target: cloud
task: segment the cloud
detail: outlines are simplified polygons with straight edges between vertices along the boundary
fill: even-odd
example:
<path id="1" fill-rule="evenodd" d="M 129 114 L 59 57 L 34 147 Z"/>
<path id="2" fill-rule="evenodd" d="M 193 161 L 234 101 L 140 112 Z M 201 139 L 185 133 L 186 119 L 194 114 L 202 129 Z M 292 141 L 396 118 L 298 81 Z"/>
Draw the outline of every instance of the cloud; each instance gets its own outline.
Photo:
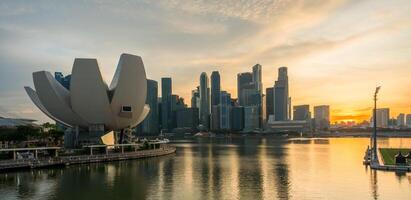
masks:
<path id="1" fill-rule="evenodd" d="M 407 1 L 395 3 L 385 1 L 319 0 L 304 1 L 300 0 L 235 0 L 217 1 L 213 0 L 129 1 L 92 0 L 94 1 L 44 1 L 36 2 L 2 1 L 0 7 L 0 93 L 11 95 L 23 105 L 32 106 L 26 99 L 21 87 L 32 84 L 31 73 L 38 70 L 61 71 L 69 74 L 75 57 L 97 58 L 105 80 L 110 81 L 120 54 L 126 52 L 137 54 L 143 57 L 148 77 L 157 80 L 166 75 L 173 78 L 174 92 L 185 98 L 188 103 L 191 90 L 198 85 L 200 73 L 204 71 L 210 74 L 212 70 L 219 70 L 222 77 L 222 87 L 236 96 L 236 73 L 250 70 L 255 63 L 263 64 L 264 86 L 271 86 L 276 78 L 276 67 L 284 65 L 289 67 L 291 88 L 293 101 L 298 104 L 331 104 L 334 109 L 355 111 L 355 109 L 367 106 L 368 95 L 364 91 L 375 86 L 375 82 L 382 81 L 388 94 L 387 102 L 395 106 L 394 112 L 409 109 L 405 98 L 410 92 L 403 86 L 411 84 L 405 75 L 411 73 L 409 65 L 411 27 L 409 9 L 411 4 Z M 7 100 L 0 103 L 14 113 L 28 108 L 22 106 L 18 106 Z M 346 106 L 347 101 L 354 105 Z"/>

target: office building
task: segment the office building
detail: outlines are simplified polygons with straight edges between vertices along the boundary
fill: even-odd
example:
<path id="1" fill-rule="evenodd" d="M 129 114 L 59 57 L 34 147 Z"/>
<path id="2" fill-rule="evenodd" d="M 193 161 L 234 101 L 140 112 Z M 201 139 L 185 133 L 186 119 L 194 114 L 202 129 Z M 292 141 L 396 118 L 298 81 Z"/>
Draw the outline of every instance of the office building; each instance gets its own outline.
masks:
<path id="1" fill-rule="evenodd" d="M 254 87 L 255 86 L 250 86 L 250 84 L 253 84 L 253 74 L 249 72 L 245 72 L 247 73 L 239 73 L 237 76 L 237 91 L 238 101 L 239 105 L 243 106 L 246 105 L 246 101 L 245 98 L 248 97 L 244 94 L 243 93 L 244 89 L 249 88 L 253 89 Z"/>
<path id="2" fill-rule="evenodd" d="M 309 105 L 296 105 L 298 106 L 293 106 L 293 120 L 310 120 L 311 118 L 311 114 L 309 109 Z"/>
<path id="3" fill-rule="evenodd" d="M 314 108 L 314 112 L 315 128 L 318 130 L 325 130 L 329 129 L 330 125 L 330 110 L 329 105 L 321 105 L 319 106 L 315 106 Z"/>
<path id="4" fill-rule="evenodd" d="M 406 117 L 406 126 L 409 128 L 411 128 L 411 114 L 407 114 Z"/>
<path id="5" fill-rule="evenodd" d="M 70 87 L 71 75 L 64 76 L 62 72 L 55 72 L 54 74 L 55 78 L 62 86 L 68 90 L 70 90 Z"/>
<path id="6" fill-rule="evenodd" d="M 266 120 L 268 120 L 270 115 L 273 115 L 274 113 L 274 88 L 272 87 L 268 87 L 270 88 L 266 88 L 266 94 L 265 98 L 266 108 Z"/>
<path id="7" fill-rule="evenodd" d="M 255 89 L 259 92 L 258 93 L 262 95 L 263 86 L 262 83 L 262 66 L 259 64 L 257 64 L 252 67 L 252 69 L 253 81 L 255 85 Z"/>
<path id="8" fill-rule="evenodd" d="M 290 120 L 290 106 L 291 104 L 289 94 L 288 82 L 287 67 L 280 67 L 278 71 L 278 78 L 276 82 L 275 80 L 273 95 L 274 93 L 274 119 L 277 121 L 281 121 Z"/>
<path id="9" fill-rule="evenodd" d="M 167 130 L 171 130 L 171 125 L 172 121 L 171 118 L 172 110 L 171 106 L 172 86 L 172 79 L 169 77 L 165 77 L 161 79 L 162 94 L 161 99 L 161 120 L 162 118 L 161 124 L 161 128 Z"/>
<path id="10" fill-rule="evenodd" d="M 380 128 L 388 128 L 390 119 L 389 110 L 389 108 L 381 108 L 376 110 L 376 119 L 377 127 Z M 372 121 L 374 120 L 373 118 Z"/>
<path id="11" fill-rule="evenodd" d="M 219 117 L 220 126 L 219 128 L 223 130 L 228 130 L 231 128 L 230 124 L 231 118 L 230 114 L 231 106 L 231 94 L 225 91 L 221 91 L 220 100 L 220 107 L 219 112 L 220 110 Z"/>
<path id="12" fill-rule="evenodd" d="M 200 76 L 200 106 L 199 110 L 200 120 L 200 124 L 202 124 L 203 125 L 205 129 L 209 129 L 210 125 L 209 127 L 210 106 L 210 94 L 208 77 L 206 73 L 204 71 Z"/>
<path id="13" fill-rule="evenodd" d="M 211 105 L 219 105 L 220 103 L 220 96 L 221 88 L 220 79 L 220 75 L 218 71 L 213 71 L 211 75 Z"/>
<path id="14" fill-rule="evenodd" d="M 192 90 L 191 105 L 192 108 L 199 108 L 200 104 L 200 99 L 199 86 L 196 86 L 198 87 L 194 90 Z"/>
<path id="15" fill-rule="evenodd" d="M 210 129 L 213 130 L 219 130 L 220 128 L 220 105 L 212 105 L 211 116 L 211 125 Z"/>
<path id="16" fill-rule="evenodd" d="M 240 106 L 235 106 L 231 108 L 231 130 L 236 131 L 242 131 L 244 128 L 244 114 L 244 107 Z"/>
<path id="17" fill-rule="evenodd" d="M 159 122 L 158 101 L 158 85 L 157 81 L 153 80 L 147 79 L 147 89 L 146 104 L 148 104 L 150 108 L 150 110 L 147 116 L 139 126 L 137 129 L 138 130 L 144 135 L 158 135 L 159 133 Z"/>
<path id="18" fill-rule="evenodd" d="M 244 131 L 251 131 L 255 130 L 259 128 L 259 110 L 258 106 L 245 106 L 244 109 Z"/>
<path id="19" fill-rule="evenodd" d="M 251 106 L 257 107 L 257 113 L 258 127 L 262 127 L 263 111 L 262 101 L 263 95 L 262 88 L 262 66 L 259 64 L 257 64 L 252 67 L 252 73 L 248 72 L 244 73 L 239 73 L 237 76 L 238 98 L 239 104 L 244 107 Z"/>
<path id="20" fill-rule="evenodd" d="M 196 129 L 199 124 L 198 118 L 199 114 L 198 112 L 199 112 L 198 108 L 186 108 L 176 111 L 177 127 L 178 128 L 189 128 L 193 130 Z"/>
<path id="21" fill-rule="evenodd" d="M 399 127 L 404 127 L 405 125 L 405 115 L 404 113 L 400 113 L 397 117 L 396 122 L 396 126 Z"/>

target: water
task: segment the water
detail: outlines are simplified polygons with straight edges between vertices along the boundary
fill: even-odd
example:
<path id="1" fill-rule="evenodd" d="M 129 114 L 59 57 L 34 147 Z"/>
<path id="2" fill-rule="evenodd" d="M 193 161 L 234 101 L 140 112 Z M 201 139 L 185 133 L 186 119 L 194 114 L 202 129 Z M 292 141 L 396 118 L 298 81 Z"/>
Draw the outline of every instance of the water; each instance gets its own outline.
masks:
<path id="1" fill-rule="evenodd" d="M 211 199 L 338 199 L 411 199 L 411 173 L 404 174 L 397 174 L 393 172 L 375 171 L 368 169 L 362 165 L 363 153 L 370 141 L 365 138 L 342 138 L 299 140 L 290 140 L 282 138 L 253 138 L 219 139 L 209 139 L 176 141 L 177 154 L 163 157 L 139 160 L 71 166 L 67 168 L 38 170 L 0 174 L 0 199 L 108 199 Z M 381 139 L 378 144 L 389 147 L 411 147 L 411 139 L 400 139 Z"/>

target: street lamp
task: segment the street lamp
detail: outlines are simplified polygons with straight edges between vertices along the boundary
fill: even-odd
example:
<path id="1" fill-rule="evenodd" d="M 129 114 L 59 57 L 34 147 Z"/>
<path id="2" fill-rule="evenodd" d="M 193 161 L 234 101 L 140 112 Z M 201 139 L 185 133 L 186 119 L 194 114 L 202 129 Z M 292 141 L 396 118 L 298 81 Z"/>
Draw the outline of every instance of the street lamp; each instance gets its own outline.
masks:
<path id="1" fill-rule="evenodd" d="M 373 140 L 372 149 L 372 161 L 378 160 L 377 159 L 377 120 L 376 116 L 377 102 L 377 95 L 381 87 L 382 86 L 377 86 L 374 95 L 374 101 L 373 118 L 373 131 L 372 142 Z"/>

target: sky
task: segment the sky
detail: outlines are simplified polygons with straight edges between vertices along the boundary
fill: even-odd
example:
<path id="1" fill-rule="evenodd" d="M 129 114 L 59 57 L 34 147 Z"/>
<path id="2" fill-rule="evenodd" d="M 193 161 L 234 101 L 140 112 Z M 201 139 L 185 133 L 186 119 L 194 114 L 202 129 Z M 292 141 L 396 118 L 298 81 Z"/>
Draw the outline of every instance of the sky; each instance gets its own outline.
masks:
<path id="1" fill-rule="evenodd" d="M 332 121 L 366 120 L 370 117 L 373 93 L 376 86 L 382 85 L 379 97 L 379 107 L 389 107 L 391 117 L 395 117 L 400 113 L 411 113 L 411 0 L 336 0 L 332 1 L 320 0 L 268 0 L 264 1 L 250 0 L 211 0 L 129 1 L 125 0 L 57 1 L 36 1 L 2 0 L 0 4 L 0 116 L 33 118 L 42 122 L 50 120 L 36 108 L 25 93 L 23 86 L 33 86 L 31 72 L 43 70 L 52 72 L 59 71 L 69 75 L 75 58 L 97 58 L 105 82 L 110 83 L 122 52 L 142 56 L 148 78 L 159 81 L 163 77 L 171 77 L 173 81 L 173 93 L 184 97 L 186 103 L 190 104 L 191 92 L 199 83 L 200 72 L 206 72 L 209 76 L 214 69 L 220 71 L 222 88 L 236 97 L 236 73 L 249 71 L 257 62 L 263 66 L 263 88 L 272 87 L 277 77 L 278 67 L 288 66 L 290 93 L 293 105 L 309 104 L 311 108 L 316 105 L 330 105 Z"/>

